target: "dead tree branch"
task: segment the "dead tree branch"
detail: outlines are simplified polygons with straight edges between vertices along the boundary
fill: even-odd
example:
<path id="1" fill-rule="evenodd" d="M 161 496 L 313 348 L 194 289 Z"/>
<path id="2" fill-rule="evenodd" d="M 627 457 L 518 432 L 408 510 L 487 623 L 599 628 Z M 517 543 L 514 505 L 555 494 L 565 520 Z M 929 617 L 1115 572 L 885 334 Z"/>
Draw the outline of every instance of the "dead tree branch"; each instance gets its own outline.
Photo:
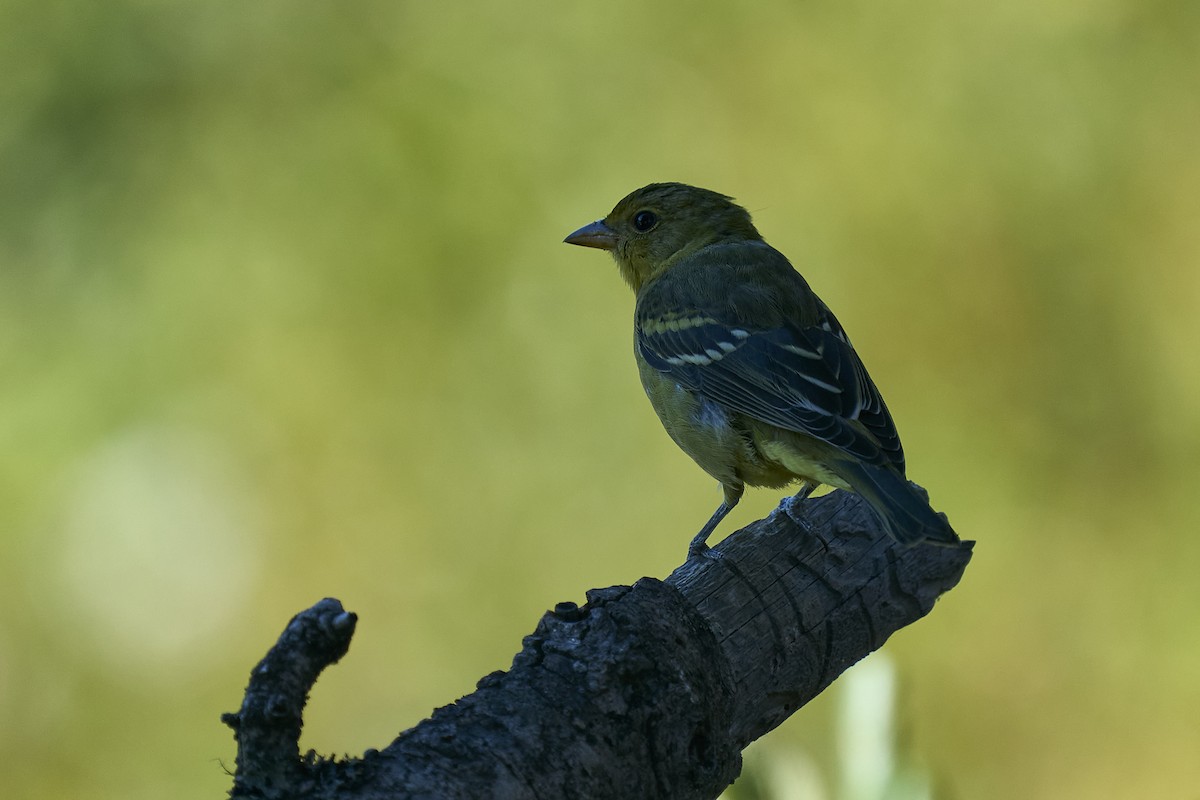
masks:
<path id="1" fill-rule="evenodd" d="M 346 654 L 357 619 L 329 598 L 296 616 L 253 674 L 240 712 L 224 716 L 239 741 L 233 798 L 513 798 L 713 798 L 739 774 L 743 747 L 772 729 L 828 686 L 841 672 L 883 644 L 892 633 L 929 613 L 938 597 L 957 584 L 971 556 L 971 544 L 899 546 L 880 531 L 871 510 L 855 495 L 836 492 L 800 503 L 787 500 L 768 517 L 732 535 L 715 548 L 716 556 L 690 560 L 663 581 L 645 577 L 632 585 L 589 591 L 585 607 L 565 602 L 543 617 L 508 670 L 483 677 L 475 692 L 440 710 L 381 750 L 343 761 L 297 752 L 303 706 L 319 672 Z"/>

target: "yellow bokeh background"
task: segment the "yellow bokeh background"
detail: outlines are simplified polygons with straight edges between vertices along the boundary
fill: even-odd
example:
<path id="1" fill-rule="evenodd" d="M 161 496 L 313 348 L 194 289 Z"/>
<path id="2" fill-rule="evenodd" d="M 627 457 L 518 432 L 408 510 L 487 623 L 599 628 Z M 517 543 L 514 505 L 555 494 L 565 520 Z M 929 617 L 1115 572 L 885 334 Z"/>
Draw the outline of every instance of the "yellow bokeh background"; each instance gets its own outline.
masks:
<path id="1" fill-rule="evenodd" d="M 227 790 L 235 747 L 218 715 L 236 709 L 249 671 L 294 612 L 330 595 L 361 615 L 350 654 L 316 684 L 301 746 L 333 755 L 380 746 L 508 661 L 544 610 L 593 588 L 668 574 L 719 499 L 718 487 L 668 441 L 641 392 L 631 354 L 631 298 L 607 255 L 560 244 L 631 189 L 655 180 L 685 180 L 736 196 L 841 318 L 898 419 L 911 471 L 977 552 L 961 586 L 887 646 L 900 668 L 902 747 L 950 798 L 1176 798 L 1200 783 L 1200 518 L 1195 489 L 1200 463 L 1200 4 L 1181 2 L 660 3 L 166 2 L 53 3 L 0 1 L 0 696 L 6 797 L 215 797 Z M 824 696 L 771 735 L 773 744 L 829 761 L 829 701 Z M 781 495 L 751 490 L 724 531 L 765 515 Z"/>

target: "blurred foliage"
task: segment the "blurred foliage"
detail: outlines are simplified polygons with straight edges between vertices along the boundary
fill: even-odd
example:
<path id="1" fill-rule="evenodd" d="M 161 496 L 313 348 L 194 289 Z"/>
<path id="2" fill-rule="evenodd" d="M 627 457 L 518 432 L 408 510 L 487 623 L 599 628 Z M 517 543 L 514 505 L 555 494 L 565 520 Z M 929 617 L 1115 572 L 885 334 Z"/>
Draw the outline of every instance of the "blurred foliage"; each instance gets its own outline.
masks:
<path id="1" fill-rule="evenodd" d="M 905 438 L 911 474 L 977 545 L 975 564 L 934 614 L 888 644 L 901 672 L 900 737 L 948 798 L 1167 798 L 1200 781 L 1196 619 L 1200 611 L 1200 513 L 1190 493 L 1200 472 L 1200 57 L 1200 4 L 1170 0 L 1042 3 L 523 3 L 77 3 L 0 0 L 0 569 L 0 730 L 7 796 L 213 797 L 227 789 L 234 744 L 217 716 L 237 706 L 247 673 L 293 612 L 328 594 L 362 615 L 352 653 L 317 684 L 302 745 L 339 754 L 379 746 L 510 659 L 543 610 L 594 587 L 667 574 L 719 497 L 718 488 L 667 440 L 640 391 L 630 352 L 631 299 L 607 257 L 559 243 L 630 190 L 653 180 L 684 180 L 735 195 L 838 313 L 887 397 Z M 771 736 L 833 764 L 825 696 Z M 752 491 L 730 522 L 744 525 L 777 503 L 778 493 Z"/>
<path id="2" fill-rule="evenodd" d="M 886 651 L 878 651 L 845 672 L 838 680 L 838 707 L 833 728 L 836 745 L 836 771 L 827 776 L 807 753 L 794 747 L 774 745 L 775 737 L 760 739 L 745 750 L 742 775 L 721 796 L 721 800 L 929 800 L 936 797 L 927 771 L 897 751 L 898 737 L 895 722 L 897 674 L 895 664 Z"/>

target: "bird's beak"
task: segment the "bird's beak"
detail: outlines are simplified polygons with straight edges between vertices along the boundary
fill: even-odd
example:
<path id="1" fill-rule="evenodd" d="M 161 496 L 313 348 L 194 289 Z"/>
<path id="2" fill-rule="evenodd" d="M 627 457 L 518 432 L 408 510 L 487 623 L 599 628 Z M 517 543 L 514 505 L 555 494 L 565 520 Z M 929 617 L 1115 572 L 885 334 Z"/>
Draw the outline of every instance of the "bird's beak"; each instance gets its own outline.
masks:
<path id="1" fill-rule="evenodd" d="M 566 243 L 611 251 L 616 249 L 617 243 L 617 233 L 605 224 L 604 220 L 599 220 L 574 231 L 563 240 Z"/>

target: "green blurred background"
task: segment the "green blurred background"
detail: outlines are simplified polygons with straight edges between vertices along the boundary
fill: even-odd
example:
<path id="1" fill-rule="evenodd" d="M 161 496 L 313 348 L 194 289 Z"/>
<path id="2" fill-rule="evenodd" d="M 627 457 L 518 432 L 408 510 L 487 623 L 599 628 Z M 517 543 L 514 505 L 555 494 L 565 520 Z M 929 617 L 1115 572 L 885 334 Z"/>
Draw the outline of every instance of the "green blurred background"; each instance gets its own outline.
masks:
<path id="1" fill-rule="evenodd" d="M 964 581 L 931 615 L 887 645 L 900 670 L 902 747 L 950 798 L 1155 798 L 1181 796 L 1200 782 L 1200 538 L 1195 482 L 1200 475 L 1200 5 L 1193 2 L 641 3 L 139 2 L 67 3 L 3 0 L 0 4 L 0 726 L 7 797 L 221 797 L 234 744 L 218 715 L 237 708 L 248 672 L 292 614 L 327 594 L 362 617 L 350 655 L 317 683 L 301 746 L 350 755 L 386 742 L 508 661 L 543 611 L 590 588 L 667 575 L 719 498 L 718 487 L 670 443 L 643 397 L 631 357 L 631 297 L 607 255 L 561 245 L 562 237 L 651 180 L 683 180 L 735 195 L 841 317 L 899 420 L 912 474 L 978 549 Z M 830 699 L 824 696 L 769 737 L 772 749 L 829 761 Z M 751 491 L 724 531 L 767 514 L 780 492 Z"/>

